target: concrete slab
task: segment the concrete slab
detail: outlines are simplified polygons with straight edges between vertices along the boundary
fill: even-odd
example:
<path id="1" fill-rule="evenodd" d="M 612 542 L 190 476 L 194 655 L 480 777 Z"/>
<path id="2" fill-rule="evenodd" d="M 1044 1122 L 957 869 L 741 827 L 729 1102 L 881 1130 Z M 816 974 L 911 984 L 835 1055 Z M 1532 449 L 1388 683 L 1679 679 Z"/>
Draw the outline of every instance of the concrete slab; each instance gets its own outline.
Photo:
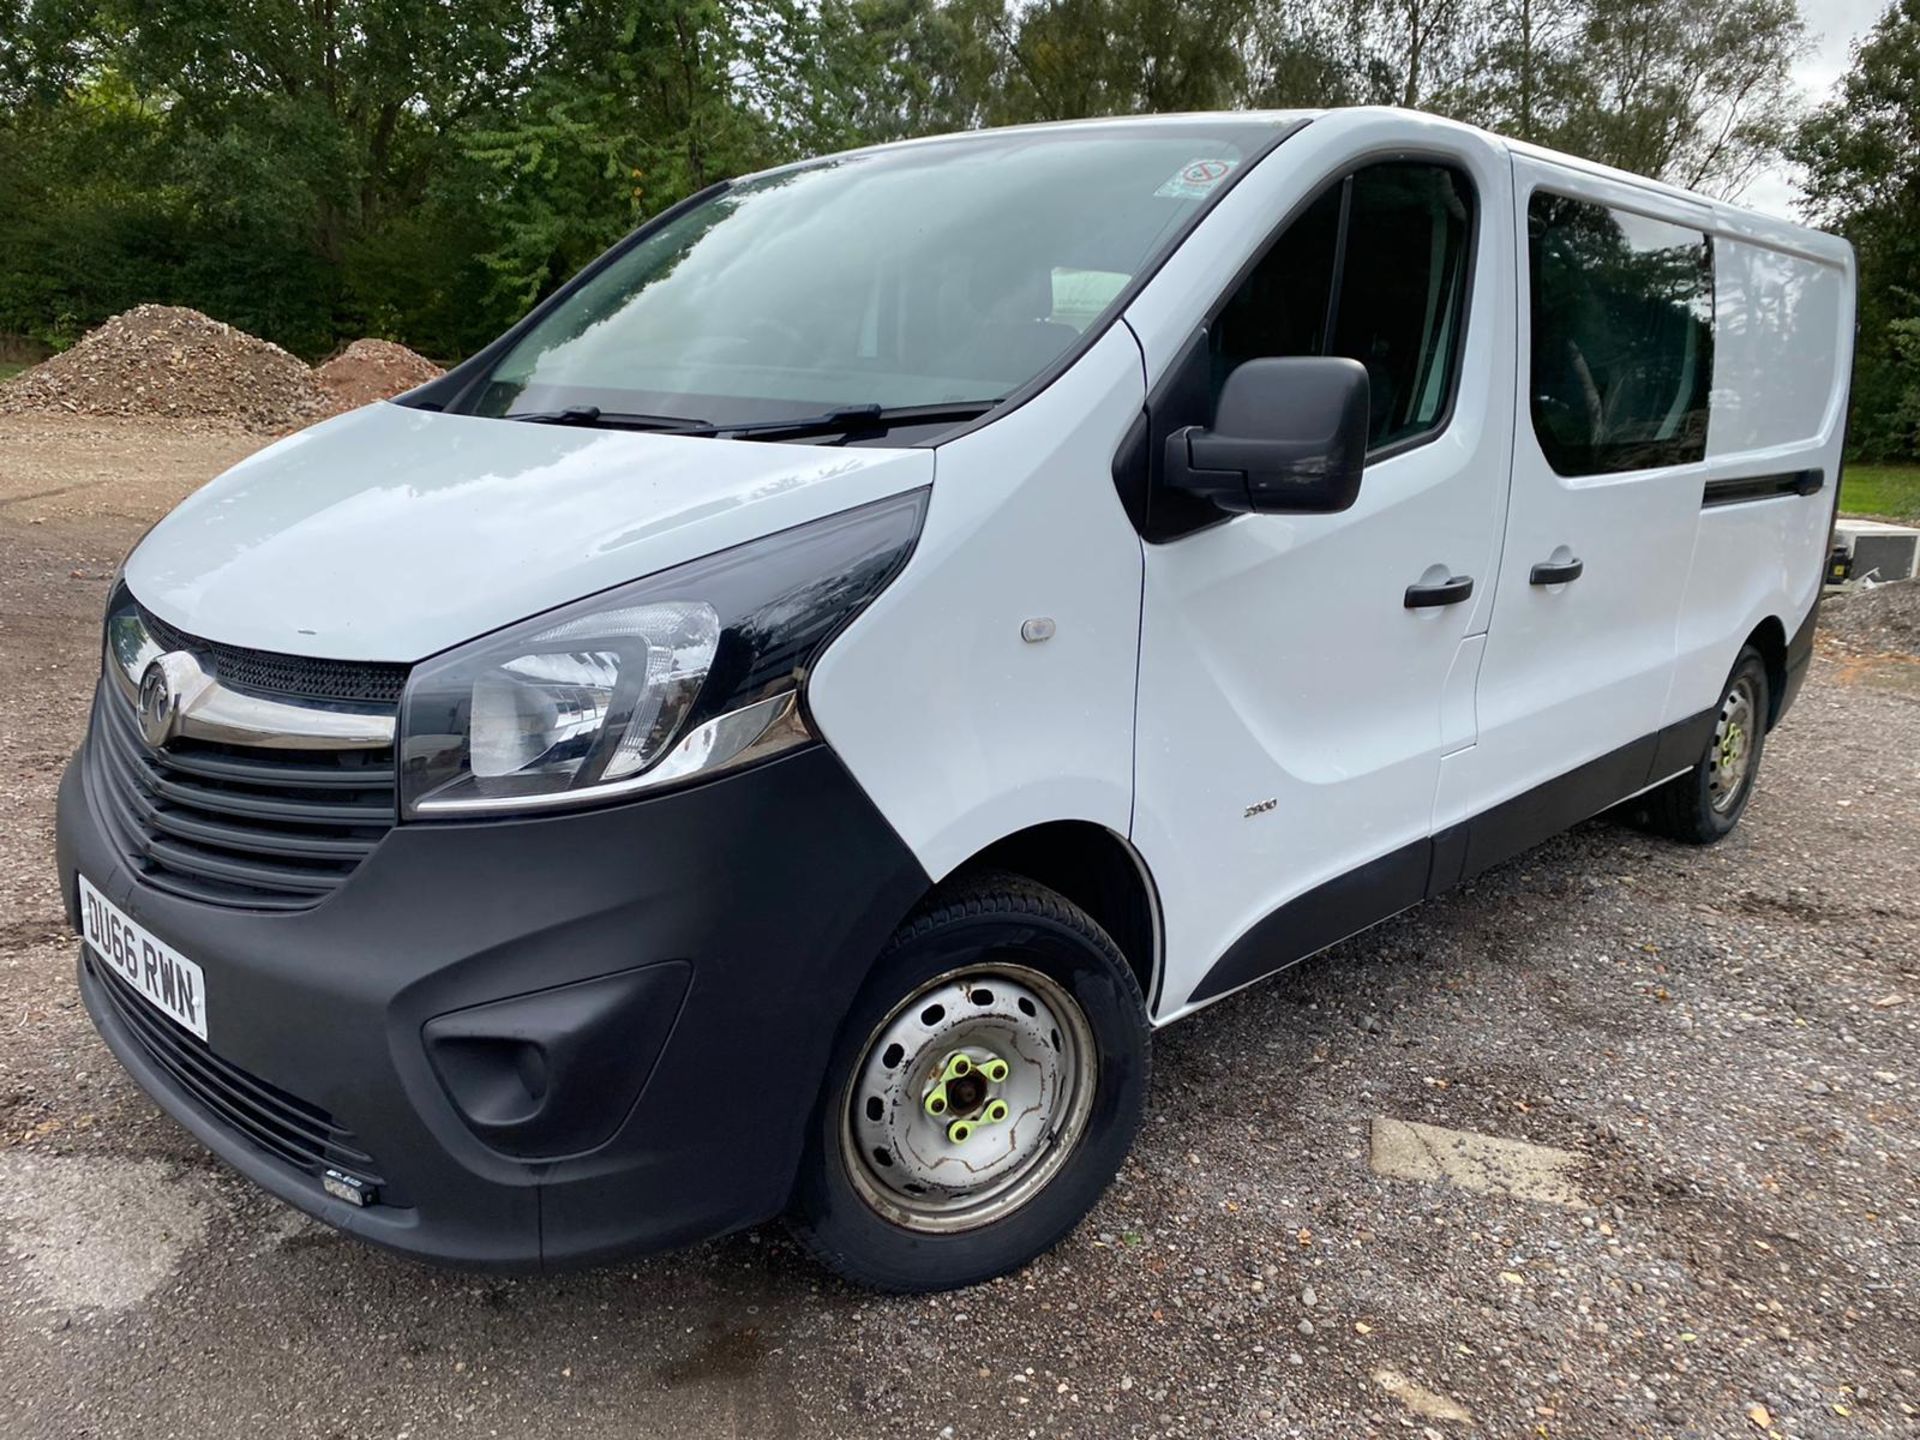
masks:
<path id="1" fill-rule="evenodd" d="M 203 1243 L 214 1209 L 197 1182 L 181 1179 L 178 1168 L 161 1162 L 100 1157 L 31 1156 L 16 1152 L 0 1155 L 0 1244 L 23 1269 L 28 1283 L 44 1302 L 58 1309 L 121 1312 L 141 1304 L 172 1279 L 181 1261 Z"/>
<path id="2" fill-rule="evenodd" d="M 1420 1123 L 1378 1117 L 1372 1122 L 1370 1168 L 1382 1177 L 1424 1183 L 1444 1182 L 1472 1193 L 1504 1195 L 1537 1203 L 1586 1208 L 1574 1179 L 1584 1163 L 1580 1156 L 1570 1151 Z"/>
<path id="3" fill-rule="evenodd" d="M 1855 582 L 1869 576 L 1881 584 L 1913 579 L 1920 562 L 1920 530 L 1886 522 L 1840 517 L 1833 526 L 1834 545 L 1845 549 L 1852 558 L 1852 577 Z"/>

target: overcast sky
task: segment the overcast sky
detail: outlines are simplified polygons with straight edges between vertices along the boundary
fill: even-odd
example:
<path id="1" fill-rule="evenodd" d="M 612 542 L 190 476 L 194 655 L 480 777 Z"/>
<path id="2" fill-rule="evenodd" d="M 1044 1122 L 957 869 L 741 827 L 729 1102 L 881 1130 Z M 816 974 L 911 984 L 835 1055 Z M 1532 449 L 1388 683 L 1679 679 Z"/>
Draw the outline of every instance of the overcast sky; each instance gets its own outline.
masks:
<path id="1" fill-rule="evenodd" d="M 1887 8 L 1888 0 L 1802 0 L 1802 11 L 1814 46 L 1795 68 L 1795 79 L 1811 105 L 1828 98 L 1849 66 L 1850 46 L 1864 34 Z M 1790 168 L 1783 165 L 1760 176 L 1740 198 L 1743 205 L 1796 219 L 1795 206 L 1799 193 Z"/>

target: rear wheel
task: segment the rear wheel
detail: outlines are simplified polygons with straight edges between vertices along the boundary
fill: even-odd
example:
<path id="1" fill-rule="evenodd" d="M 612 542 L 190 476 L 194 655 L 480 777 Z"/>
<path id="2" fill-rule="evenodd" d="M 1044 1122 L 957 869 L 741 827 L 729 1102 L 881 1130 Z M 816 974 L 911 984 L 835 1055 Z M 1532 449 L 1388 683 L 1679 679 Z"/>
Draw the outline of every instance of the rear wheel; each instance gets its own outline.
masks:
<path id="1" fill-rule="evenodd" d="M 1732 831 L 1749 803 L 1762 759 L 1770 701 L 1770 687 L 1765 663 L 1755 648 L 1744 648 L 1723 690 L 1708 751 L 1692 769 L 1668 782 L 1648 797 L 1648 809 L 1655 828 L 1675 839 L 1697 844 L 1713 843 Z"/>
<path id="2" fill-rule="evenodd" d="M 1058 894 L 1015 876 L 986 876 L 940 892 L 896 933 L 855 1006 L 835 1052 L 796 1189 L 793 1222 L 803 1242 L 824 1263 L 855 1283 L 892 1291 L 927 1291 L 972 1284 L 1017 1268 L 1058 1242 L 1095 1203 L 1122 1161 L 1140 1121 L 1148 1081 L 1149 1035 L 1141 994 L 1123 955 L 1096 922 Z"/>

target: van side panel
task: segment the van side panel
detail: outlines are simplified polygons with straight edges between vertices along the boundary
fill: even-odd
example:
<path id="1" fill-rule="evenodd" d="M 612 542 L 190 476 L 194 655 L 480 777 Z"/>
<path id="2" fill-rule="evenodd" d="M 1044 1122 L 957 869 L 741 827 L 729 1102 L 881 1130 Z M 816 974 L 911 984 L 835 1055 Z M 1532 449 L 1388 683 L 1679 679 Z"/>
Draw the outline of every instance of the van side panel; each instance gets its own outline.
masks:
<path id="1" fill-rule="evenodd" d="M 1779 447 L 1803 446 L 1824 439 L 1849 343 L 1850 277 L 1844 267 L 1718 234 L 1714 241 L 1714 376 L 1708 444 L 1708 459 L 1728 458 Z"/>
<path id="2" fill-rule="evenodd" d="M 906 569 L 827 651 L 808 686 L 808 705 L 819 729 L 933 879 L 940 879 L 994 841 L 1041 822 L 1082 819 L 1125 836 L 1132 809 L 1133 724 L 1142 578 L 1141 542 L 1120 504 L 1111 469 L 1114 453 L 1145 402 L 1140 350 L 1125 325 L 1116 324 L 1062 378 L 1019 409 L 940 448 L 924 533 Z M 1051 638 L 1023 639 L 1027 621 L 1050 621 Z"/>
<path id="3" fill-rule="evenodd" d="M 1852 345 L 1854 278 L 1850 252 L 1838 241 L 1800 231 L 1782 243 L 1817 244 L 1824 254 L 1801 253 L 1721 232 L 1714 235 L 1715 351 L 1706 484 L 1688 582 L 1677 631 L 1677 664 L 1665 719 L 1673 723 L 1713 706 L 1744 640 L 1771 617 L 1789 637 L 1810 614 L 1820 587 L 1840 465 Z M 1780 477 L 1774 486 L 1734 487 L 1728 482 Z"/>

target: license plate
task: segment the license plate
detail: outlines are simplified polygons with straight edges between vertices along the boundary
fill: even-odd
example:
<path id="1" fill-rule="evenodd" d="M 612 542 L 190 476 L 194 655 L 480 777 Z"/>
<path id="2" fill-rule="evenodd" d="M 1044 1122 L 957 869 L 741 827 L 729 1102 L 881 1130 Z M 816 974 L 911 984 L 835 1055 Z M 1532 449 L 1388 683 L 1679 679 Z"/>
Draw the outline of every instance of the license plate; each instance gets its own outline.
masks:
<path id="1" fill-rule="evenodd" d="M 152 1004 L 203 1041 L 208 1037 L 205 981 L 201 968 L 127 917 L 82 875 L 79 880 L 84 939 L 107 965 Z"/>

